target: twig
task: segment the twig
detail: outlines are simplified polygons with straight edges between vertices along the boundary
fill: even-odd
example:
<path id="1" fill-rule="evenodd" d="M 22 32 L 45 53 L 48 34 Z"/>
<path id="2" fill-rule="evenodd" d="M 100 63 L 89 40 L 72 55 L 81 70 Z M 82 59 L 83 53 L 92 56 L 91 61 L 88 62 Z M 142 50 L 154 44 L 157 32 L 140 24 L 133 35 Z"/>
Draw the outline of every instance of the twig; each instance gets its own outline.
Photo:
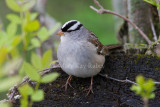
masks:
<path id="1" fill-rule="evenodd" d="M 125 80 L 121 80 L 114 78 L 107 76 L 109 75 L 102 74 L 98 74 L 101 76 L 107 78 L 105 79 L 110 79 L 116 81 L 124 83 L 129 83 L 133 84 L 138 85 L 137 83 L 127 79 L 127 77 Z M 160 82 L 155 82 L 154 81 L 155 85 L 160 85 Z"/>
<path id="2" fill-rule="evenodd" d="M 32 80 L 28 78 L 30 77 L 24 77 L 22 82 L 19 84 L 10 89 L 10 93 L 7 94 L 9 95 L 7 95 L 9 99 L 9 101 L 14 101 L 14 98 L 15 94 L 19 91 L 17 89 L 21 86 L 26 83 L 28 83 L 32 81 Z M 55 66 L 50 68 L 44 69 L 38 72 L 45 71 L 39 74 L 43 75 L 42 76 L 52 71 L 53 70 L 57 71 L 61 69 L 59 65 Z"/>
<path id="3" fill-rule="evenodd" d="M 157 37 L 156 32 L 154 27 L 153 22 L 150 16 L 150 21 L 151 27 L 153 34 L 154 40 L 157 41 Z"/>
<path id="4" fill-rule="evenodd" d="M 159 23 L 160 21 L 160 10 L 158 8 L 157 6 L 157 8 L 159 19 Z M 159 0 L 155 0 L 155 2 L 158 4 L 156 5 L 160 5 L 160 1 Z"/>
<path id="5" fill-rule="evenodd" d="M 125 83 L 129 83 L 137 85 L 137 83 L 133 82 L 134 81 L 128 80 L 126 77 L 126 80 L 121 80 L 114 78 L 110 77 L 107 75 L 99 74 L 99 75 L 108 79 L 109 79 L 120 82 Z"/>
<path id="6" fill-rule="evenodd" d="M 148 102 L 148 98 L 143 98 L 144 106 L 142 107 L 149 107 Z"/>
<path id="7" fill-rule="evenodd" d="M 159 24 L 160 22 L 160 10 L 158 8 L 157 6 L 157 8 L 159 19 Z M 156 5 L 160 5 L 160 1 L 159 0 L 156 0 L 154 1 L 158 4 Z M 159 38 L 160 40 L 160 36 L 159 34 Z"/>
<path id="8" fill-rule="evenodd" d="M 10 96 L 9 98 L 9 102 L 10 100 L 11 102 L 15 100 L 12 100 L 17 90 L 16 86 L 15 88 L 14 86 L 13 91 Z"/>
<path id="9" fill-rule="evenodd" d="M 157 85 L 160 85 L 160 82 L 153 82 Z"/>
<path id="10" fill-rule="evenodd" d="M 96 0 L 94 0 L 94 3 L 101 9 L 98 9 L 92 6 L 89 7 L 98 13 L 100 14 L 104 14 L 107 13 L 115 15 L 122 18 L 123 19 L 130 23 L 141 35 L 147 42 L 150 46 L 151 45 L 151 41 L 147 36 L 142 30 L 139 30 L 141 29 L 137 26 L 127 18 L 123 16 L 121 16 L 121 15 L 109 10 L 104 9 L 100 3 Z"/>

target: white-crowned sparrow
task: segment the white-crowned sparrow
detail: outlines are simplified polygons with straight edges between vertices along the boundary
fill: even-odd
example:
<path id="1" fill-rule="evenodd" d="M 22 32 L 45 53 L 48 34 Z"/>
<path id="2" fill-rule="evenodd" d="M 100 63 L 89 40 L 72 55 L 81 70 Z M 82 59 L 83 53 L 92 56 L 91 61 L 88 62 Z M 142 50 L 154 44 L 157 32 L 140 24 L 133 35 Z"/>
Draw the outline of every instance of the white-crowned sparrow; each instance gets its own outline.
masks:
<path id="1" fill-rule="evenodd" d="M 66 22 L 62 27 L 60 31 L 56 34 L 61 36 L 61 41 L 59 45 L 57 53 L 58 59 L 58 61 L 63 71 L 70 75 L 65 85 L 65 90 L 67 90 L 67 86 L 70 85 L 70 82 L 72 78 L 72 75 L 78 77 L 86 78 L 87 77 L 91 77 L 91 82 L 87 95 L 91 92 L 93 93 L 92 89 L 93 77 L 94 76 L 99 73 L 105 61 L 105 57 L 106 51 L 105 46 L 101 44 L 95 34 L 90 31 L 83 26 L 80 22 L 75 20 L 71 20 L 71 21 Z"/>

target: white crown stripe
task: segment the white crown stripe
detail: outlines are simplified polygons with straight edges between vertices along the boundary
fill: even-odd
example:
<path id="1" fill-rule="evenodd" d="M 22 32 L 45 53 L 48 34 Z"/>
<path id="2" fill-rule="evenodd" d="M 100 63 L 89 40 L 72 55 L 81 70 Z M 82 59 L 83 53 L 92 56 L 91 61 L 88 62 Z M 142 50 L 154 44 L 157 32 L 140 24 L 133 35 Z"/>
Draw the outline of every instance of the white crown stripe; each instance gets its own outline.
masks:
<path id="1" fill-rule="evenodd" d="M 72 26 L 67 30 L 70 31 L 68 30 L 73 30 L 77 29 L 80 24 L 80 22 L 78 22 Z"/>
<path id="2" fill-rule="evenodd" d="M 71 20 L 67 22 L 62 26 L 62 30 L 68 23 L 75 21 L 79 22 L 76 20 Z"/>

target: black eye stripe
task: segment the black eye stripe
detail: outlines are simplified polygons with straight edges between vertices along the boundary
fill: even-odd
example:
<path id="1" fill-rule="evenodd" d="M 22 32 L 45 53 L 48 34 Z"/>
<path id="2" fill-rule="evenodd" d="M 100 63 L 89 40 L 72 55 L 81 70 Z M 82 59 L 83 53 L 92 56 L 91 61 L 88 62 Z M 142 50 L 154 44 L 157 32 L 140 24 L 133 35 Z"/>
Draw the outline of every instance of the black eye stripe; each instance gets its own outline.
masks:
<path id="1" fill-rule="evenodd" d="M 73 21 L 69 23 L 64 27 L 60 29 L 64 32 L 65 32 L 72 26 L 77 23 L 77 21 Z"/>

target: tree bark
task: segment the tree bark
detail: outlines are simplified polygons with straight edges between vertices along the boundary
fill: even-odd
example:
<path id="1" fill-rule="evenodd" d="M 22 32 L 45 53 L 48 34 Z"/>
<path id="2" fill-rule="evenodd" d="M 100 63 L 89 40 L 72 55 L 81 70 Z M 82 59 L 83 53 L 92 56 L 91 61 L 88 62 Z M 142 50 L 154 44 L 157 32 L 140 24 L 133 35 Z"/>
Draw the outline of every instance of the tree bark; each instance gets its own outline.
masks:
<path id="1" fill-rule="evenodd" d="M 123 16 L 126 16 L 127 18 L 128 12 L 128 5 L 127 7 L 128 3 L 127 5 L 127 0 L 113 0 L 112 2 L 114 11 L 119 14 Z M 115 28 L 116 26 L 116 32 L 117 30 L 120 26 L 120 24 L 121 26 L 124 21 L 120 18 L 119 17 L 115 17 L 115 19 L 116 23 L 115 21 L 116 25 Z"/>
<path id="2" fill-rule="evenodd" d="M 128 41 L 128 23 L 120 18 L 119 17 L 115 17 L 115 30 L 116 28 L 115 32 L 116 30 L 117 39 L 123 43 L 129 42 Z M 127 4 L 128 0 L 114 0 L 112 1 L 113 5 L 113 8 L 115 12 L 123 16 L 128 17 L 128 2 Z"/>
<path id="3" fill-rule="evenodd" d="M 150 8 L 149 4 L 145 2 L 142 0 L 128 0 L 128 18 L 134 23 L 151 39 L 153 38 L 151 30 L 150 21 L 151 11 L 150 13 Z M 135 29 L 130 25 L 129 26 L 129 42 L 135 44 L 147 43 L 145 41 Z"/>
<path id="4" fill-rule="evenodd" d="M 156 41 L 159 37 L 160 31 L 160 27 L 157 27 L 160 25 L 159 16 L 158 12 L 157 7 L 153 6 L 148 3 L 145 2 L 141 0 L 113 0 L 113 4 L 114 10 L 117 14 L 118 13 L 123 16 L 127 17 L 134 23 L 148 36 L 150 40 L 152 40 Z M 138 31 L 125 21 L 121 20 L 121 19 L 116 17 L 115 19 L 116 25 L 117 36 L 120 41 L 125 44 L 126 43 L 139 44 L 143 43 L 142 44 L 146 43 L 146 42 L 140 35 Z"/>

